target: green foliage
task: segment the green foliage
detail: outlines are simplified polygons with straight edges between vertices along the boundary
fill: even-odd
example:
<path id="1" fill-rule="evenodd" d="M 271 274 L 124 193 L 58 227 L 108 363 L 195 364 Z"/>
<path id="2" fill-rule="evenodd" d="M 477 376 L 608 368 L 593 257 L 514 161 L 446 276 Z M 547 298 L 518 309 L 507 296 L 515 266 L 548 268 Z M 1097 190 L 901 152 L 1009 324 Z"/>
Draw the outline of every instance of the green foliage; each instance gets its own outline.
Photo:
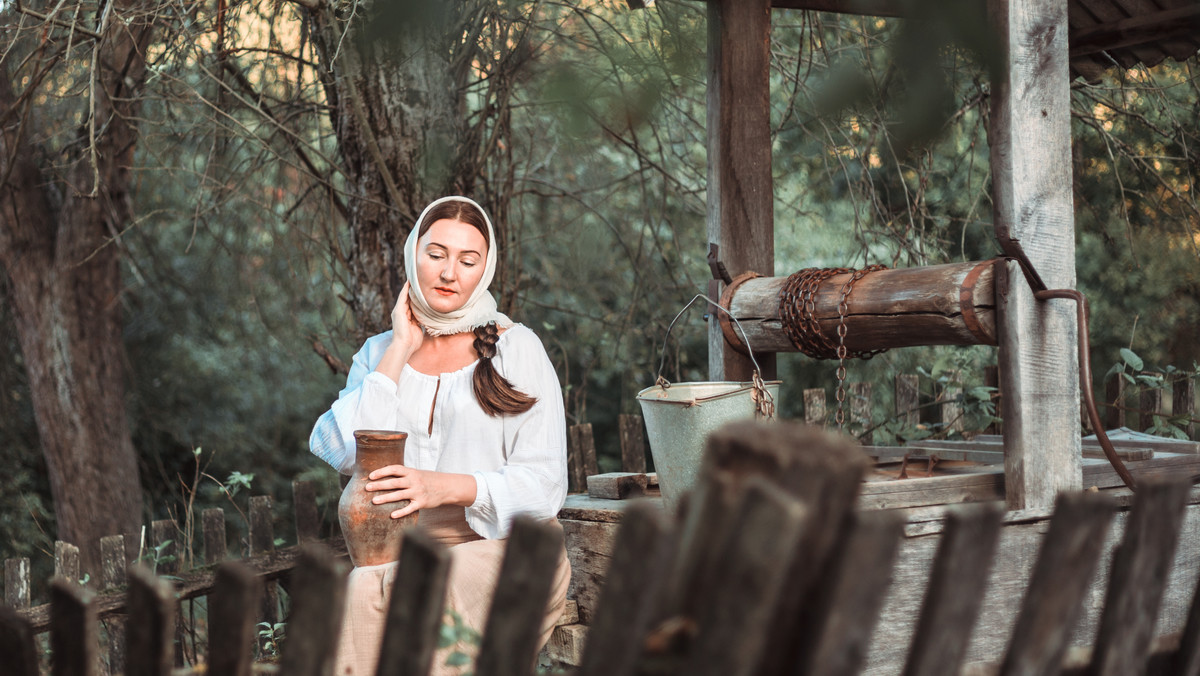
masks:
<path id="1" fill-rule="evenodd" d="M 469 648 L 475 653 L 481 642 L 481 636 L 477 631 L 467 625 L 460 614 L 452 610 L 447 610 L 444 615 L 442 624 L 439 630 L 437 649 L 456 648 L 447 654 L 445 665 L 452 667 L 462 667 L 470 664 L 472 660 L 470 655 L 462 649 Z M 469 676 L 472 672 L 464 672 L 463 676 Z"/>

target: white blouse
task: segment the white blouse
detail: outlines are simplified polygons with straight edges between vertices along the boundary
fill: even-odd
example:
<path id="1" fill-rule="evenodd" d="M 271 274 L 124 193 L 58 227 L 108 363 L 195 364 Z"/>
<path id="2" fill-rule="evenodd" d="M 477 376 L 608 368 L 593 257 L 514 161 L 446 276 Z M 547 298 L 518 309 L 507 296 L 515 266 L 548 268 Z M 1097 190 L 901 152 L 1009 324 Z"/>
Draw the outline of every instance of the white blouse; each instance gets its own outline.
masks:
<path id="1" fill-rule="evenodd" d="M 469 474 L 476 478 L 477 497 L 465 514 L 468 525 L 483 538 L 506 538 L 514 515 L 525 514 L 542 519 L 553 519 L 563 505 L 567 491 L 566 430 L 562 394 L 557 375 L 539 338 L 529 328 L 517 323 L 500 335 L 493 365 L 516 388 L 538 400 L 525 414 L 489 416 L 480 408 L 472 389 L 472 378 L 477 361 L 457 371 L 438 375 L 423 374 L 405 364 L 398 384 L 374 370 L 393 337 L 390 331 L 369 338 L 354 358 L 346 384 L 331 408 L 318 419 L 310 437 L 310 451 L 346 475 L 353 472 L 355 430 L 365 429 L 406 431 L 405 465 L 422 470 Z"/>

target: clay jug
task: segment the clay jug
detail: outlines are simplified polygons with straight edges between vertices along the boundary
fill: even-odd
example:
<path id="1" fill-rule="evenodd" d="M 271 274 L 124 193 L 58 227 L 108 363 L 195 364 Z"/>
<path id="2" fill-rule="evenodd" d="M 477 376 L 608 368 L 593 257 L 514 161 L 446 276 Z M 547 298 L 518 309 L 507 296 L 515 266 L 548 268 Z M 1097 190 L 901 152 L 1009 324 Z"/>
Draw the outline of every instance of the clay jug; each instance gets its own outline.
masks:
<path id="1" fill-rule="evenodd" d="M 407 433 L 382 430 L 359 430 L 354 433 L 356 444 L 356 457 L 353 476 L 343 490 L 338 507 L 339 520 L 350 558 L 355 567 L 384 564 L 398 559 L 402 530 L 407 526 L 417 524 L 418 513 L 399 519 L 390 518 L 391 513 L 408 505 L 408 500 L 377 505 L 372 503 L 372 498 L 380 492 L 367 492 L 364 487 L 371 472 L 389 465 L 403 464 Z"/>

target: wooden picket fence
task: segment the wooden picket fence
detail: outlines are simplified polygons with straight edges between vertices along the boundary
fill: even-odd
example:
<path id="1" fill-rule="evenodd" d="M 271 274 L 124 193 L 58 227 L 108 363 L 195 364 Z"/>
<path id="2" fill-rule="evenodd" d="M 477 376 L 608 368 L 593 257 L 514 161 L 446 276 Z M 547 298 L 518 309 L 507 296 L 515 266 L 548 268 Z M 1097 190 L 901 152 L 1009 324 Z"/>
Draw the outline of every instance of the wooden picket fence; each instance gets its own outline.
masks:
<path id="1" fill-rule="evenodd" d="M 133 570 L 137 567 L 142 582 L 147 582 L 150 568 L 160 576 L 173 579 L 172 593 L 177 609 L 186 601 L 190 617 L 180 616 L 168 627 L 179 649 L 174 658 L 174 666 L 197 662 L 198 644 L 194 602 L 211 596 L 220 578 L 219 564 L 229 559 L 225 510 L 214 508 L 201 513 L 203 563 L 191 562 L 190 570 L 183 570 L 182 529 L 174 520 L 152 521 L 144 543 L 141 537 L 116 535 L 100 539 L 101 572 L 94 592 L 80 585 L 81 576 L 79 550 L 74 545 L 60 541 L 55 543 L 54 576 L 49 603 L 31 607 L 30 560 L 24 557 L 5 560 L 4 630 L 11 634 L 14 621 L 33 636 L 47 632 L 54 634 L 55 605 L 66 598 L 85 599 L 91 618 L 93 639 L 97 628 L 101 628 L 107 640 L 89 650 L 88 662 L 96 657 L 95 667 L 103 674 L 144 673 L 126 658 L 127 615 L 136 615 Z M 276 548 L 271 497 L 251 496 L 246 514 L 248 555 L 238 561 L 238 571 L 246 571 L 257 579 L 262 599 L 255 610 L 257 621 L 272 626 L 282 620 L 283 613 L 278 584 L 288 581 L 307 544 L 319 542 L 321 523 L 316 496 L 317 487 L 312 481 L 293 482 L 294 546 Z M 340 536 L 324 540 L 324 547 L 337 556 L 345 557 L 345 545 Z M 6 639 L 0 637 L 0 655 L 8 655 Z M 214 602 L 210 599 L 208 629 L 214 629 L 211 617 Z M 53 654 L 59 654 L 53 637 L 49 643 Z"/>
<path id="2" fill-rule="evenodd" d="M 893 511 L 859 511 L 853 507 L 870 460 L 855 445 L 808 425 L 744 423 L 728 426 L 711 438 L 698 485 L 676 517 L 668 517 L 652 500 L 626 508 L 612 548 L 612 558 L 576 674 L 595 676 L 665 675 L 856 674 L 862 669 L 902 535 L 904 518 Z M 1066 494 L 1059 501 L 1026 586 L 1007 652 L 1000 663 L 962 665 L 1001 528 L 1002 514 L 995 505 L 970 505 L 949 513 L 903 674 L 1069 674 L 1196 673 L 1200 666 L 1200 605 L 1194 605 L 1187 626 L 1179 637 L 1154 638 L 1154 625 L 1190 492 L 1187 481 L 1146 481 L 1136 497 L 1112 565 L 1100 627 L 1092 649 L 1068 651 L 1070 636 L 1117 505 L 1101 491 Z M 342 611 L 345 564 L 325 545 L 310 542 L 295 549 L 288 637 L 276 666 L 251 665 L 264 582 L 271 576 L 245 561 L 226 561 L 209 573 L 209 651 L 203 666 L 173 670 L 178 599 L 186 595 L 187 578 L 170 583 L 138 566 L 131 568 L 122 606 L 128 614 L 124 674 L 248 674 L 255 670 L 294 676 L 330 674 Z M 561 542 L 558 528 L 529 520 L 515 522 L 473 671 L 480 676 L 532 674 L 540 624 Z M 378 673 L 423 674 L 429 669 L 437 645 L 448 561 L 446 550 L 417 531 L 407 533 L 388 616 Z M 6 607 L 0 609 L 0 647 L 8 674 L 32 676 L 38 672 L 34 633 L 48 625 L 54 674 L 88 676 L 97 662 L 97 618 L 106 612 L 102 598 L 58 577 L 45 621 Z"/>

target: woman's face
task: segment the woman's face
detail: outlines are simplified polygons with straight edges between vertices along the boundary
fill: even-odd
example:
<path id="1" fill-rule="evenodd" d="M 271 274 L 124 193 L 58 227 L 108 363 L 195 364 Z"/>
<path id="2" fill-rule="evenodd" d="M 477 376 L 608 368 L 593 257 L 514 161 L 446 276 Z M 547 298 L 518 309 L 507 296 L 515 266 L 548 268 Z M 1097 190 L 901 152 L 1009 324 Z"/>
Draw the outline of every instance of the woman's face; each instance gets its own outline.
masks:
<path id="1" fill-rule="evenodd" d="M 457 220 L 443 219 L 434 222 L 426 233 L 418 240 L 416 261 L 417 279 L 426 302 L 434 310 L 444 313 L 455 311 L 463 307 L 482 278 L 486 267 L 487 243 L 485 238 L 475 227 Z"/>

